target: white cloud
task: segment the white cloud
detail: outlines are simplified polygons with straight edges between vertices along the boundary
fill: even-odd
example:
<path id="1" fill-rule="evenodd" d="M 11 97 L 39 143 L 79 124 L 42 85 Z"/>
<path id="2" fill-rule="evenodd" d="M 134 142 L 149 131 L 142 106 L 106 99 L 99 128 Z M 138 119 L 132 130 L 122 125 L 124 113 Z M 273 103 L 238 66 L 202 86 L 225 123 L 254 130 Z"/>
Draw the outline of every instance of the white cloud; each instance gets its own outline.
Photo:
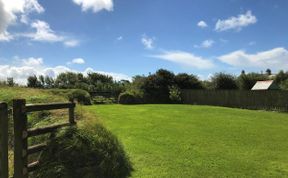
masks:
<path id="1" fill-rule="evenodd" d="M 85 62 L 86 61 L 82 58 L 76 58 L 72 60 L 71 63 L 74 64 L 84 64 Z"/>
<path id="2" fill-rule="evenodd" d="M 148 37 L 148 36 L 144 34 L 145 35 L 142 35 L 141 41 L 145 48 L 148 49 L 153 49 L 154 48 L 154 44 L 155 38 L 153 37 L 154 38 Z"/>
<path id="3" fill-rule="evenodd" d="M 228 43 L 230 41 L 226 39 L 220 38 L 220 40 L 219 38 L 220 42 L 224 43 Z"/>
<path id="4" fill-rule="evenodd" d="M 98 12 L 102 10 L 112 11 L 113 9 L 113 0 L 73 0 L 74 3 L 80 6 L 81 6 L 82 11 L 87 11 L 91 9 L 94 13 Z"/>
<path id="5" fill-rule="evenodd" d="M 207 23 L 204 21 L 199 21 L 197 25 L 197 26 L 201 28 L 205 28 L 208 27 Z"/>
<path id="6" fill-rule="evenodd" d="M 83 71 L 80 71 L 74 70 L 68 67 L 60 65 L 58 66 L 52 67 L 48 67 L 44 64 L 44 60 L 41 58 L 36 58 L 32 57 L 24 59 L 19 59 L 17 56 L 14 60 L 11 65 L 0 65 L 0 80 L 6 80 L 8 76 L 9 77 L 13 77 L 13 78 L 15 82 L 20 84 L 25 85 L 27 81 L 27 78 L 32 75 L 46 75 L 54 78 L 57 77 L 60 73 L 67 72 L 80 72 L 84 74 L 84 75 L 90 72 L 96 72 L 107 75 L 111 76 L 117 81 L 124 79 L 127 80 L 131 80 L 131 77 L 128 76 L 124 74 L 118 73 L 109 72 L 93 70 L 92 68 L 88 68 Z"/>
<path id="7" fill-rule="evenodd" d="M 150 56 L 152 57 L 161 59 L 176 63 L 185 66 L 194 67 L 200 69 L 209 69 L 214 67 L 214 65 L 212 61 L 199 56 L 194 55 L 194 54 L 182 51 L 167 51 L 163 53 L 162 54 Z"/>
<path id="8" fill-rule="evenodd" d="M 227 19 L 223 20 L 219 19 L 216 24 L 215 26 L 215 30 L 219 32 L 223 31 L 232 30 L 240 31 L 243 27 L 245 27 L 249 25 L 255 24 L 257 21 L 257 20 L 256 16 L 253 15 L 251 11 L 247 11 L 246 14 L 239 14 L 238 17 L 231 17 Z"/>
<path id="9" fill-rule="evenodd" d="M 29 19 L 28 15 L 33 12 L 40 13 L 44 12 L 44 8 L 39 4 L 37 0 L 0 0 L 0 41 L 9 41 L 13 39 L 13 37 L 8 31 L 8 27 L 14 24 L 16 24 L 17 21 L 20 17 L 20 22 L 25 23 L 27 23 Z"/>
<path id="10" fill-rule="evenodd" d="M 8 42 L 14 38 L 11 34 L 6 31 L 5 31 L 1 33 L 0 34 L 0 41 L 4 41 Z"/>
<path id="11" fill-rule="evenodd" d="M 242 50 L 239 50 L 222 56 L 218 57 L 219 60 L 225 63 L 235 67 L 243 67 L 260 68 L 264 69 L 266 68 L 277 69 L 275 70 L 284 69 L 288 70 L 288 53 L 287 49 L 280 47 L 279 48 L 275 48 L 270 50 L 260 52 L 253 54 L 249 54 Z"/>
<path id="12" fill-rule="evenodd" d="M 33 41 L 43 42 L 47 42 L 52 43 L 59 42 L 63 43 L 64 46 L 69 47 L 75 47 L 79 45 L 79 41 L 74 39 L 69 38 L 69 37 L 58 34 L 53 30 L 51 29 L 49 24 L 47 22 L 39 20 L 35 20 L 35 21 L 31 23 L 31 28 L 35 29 L 35 32 L 18 34 L 18 36 L 22 37 L 26 37 L 31 39 Z"/>
<path id="13" fill-rule="evenodd" d="M 31 57 L 27 59 L 22 59 L 22 62 L 24 66 L 41 66 L 43 63 L 43 59 L 41 58 L 35 58 Z"/>
<path id="14" fill-rule="evenodd" d="M 118 38 L 117 36 L 117 41 L 119 41 L 123 40 L 123 36 L 119 36 Z"/>
<path id="15" fill-rule="evenodd" d="M 67 47 L 74 47 L 79 46 L 80 42 L 77 40 L 68 40 L 64 42 L 64 45 Z"/>
<path id="16" fill-rule="evenodd" d="M 195 48 L 208 48 L 212 47 L 215 42 L 216 41 L 210 39 L 208 40 L 203 41 L 200 45 L 194 45 Z"/>
<path id="17" fill-rule="evenodd" d="M 46 10 L 39 4 L 37 0 L 0 0 L 0 42 L 4 41 L 8 42 L 18 37 L 27 37 L 34 41 L 49 42 L 63 42 L 64 45 L 68 47 L 74 47 L 80 44 L 78 41 L 58 34 L 52 30 L 47 22 L 39 20 L 30 20 L 29 15 L 34 12 L 38 13 L 42 13 Z M 9 32 L 8 29 L 11 25 L 15 25 L 21 23 L 28 25 L 29 23 L 34 30 L 35 28 L 35 32 L 27 33 L 20 33 L 14 34 Z"/>
<path id="18" fill-rule="evenodd" d="M 56 42 L 63 41 L 64 39 L 65 38 L 61 36 L 56 34 L 50 27 L 50 26 L 47 22 L 39 20 L 35 20 L 31 25 L 32 28 L 36 29 L 36 31 L 37 32 L 28 34 L 26 35 L 30 37 L 35 41 Z"/>
<path id="19" fill-rule="evenodd" d="M 127 80 L 131 81 L 132 79 L 131 77 L 125 74 L 111 72 L 99 71 L 95 70 L 91 68 L 88 68 L 82 72 L 84 75 L 88 75 L 86 74 L 94 72 L 99 73 L 105 75 L 112 76 L 114 80 L 118 81 L 123 80 Z"/>
<path id="20" fill-rule="evenodd" d="M 256 42 L 255 41 L 251 41 L 247 44 L 250 46 L 256 45 Z"/>

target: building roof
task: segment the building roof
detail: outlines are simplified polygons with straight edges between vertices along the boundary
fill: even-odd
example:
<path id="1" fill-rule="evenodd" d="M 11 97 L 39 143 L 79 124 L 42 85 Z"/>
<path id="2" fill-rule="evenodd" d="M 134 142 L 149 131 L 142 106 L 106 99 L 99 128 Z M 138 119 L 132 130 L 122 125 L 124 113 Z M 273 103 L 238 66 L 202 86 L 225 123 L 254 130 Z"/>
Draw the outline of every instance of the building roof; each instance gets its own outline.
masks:
<path id="1" fill-rule="evenodd" d="M 266 81 L 257 81 L 256 83 L 251 90 L 265 90 L 274 89 L 278 89 L 278 88 L 276 84 L 275 85 L 273 80 L 268 80 Z"/>

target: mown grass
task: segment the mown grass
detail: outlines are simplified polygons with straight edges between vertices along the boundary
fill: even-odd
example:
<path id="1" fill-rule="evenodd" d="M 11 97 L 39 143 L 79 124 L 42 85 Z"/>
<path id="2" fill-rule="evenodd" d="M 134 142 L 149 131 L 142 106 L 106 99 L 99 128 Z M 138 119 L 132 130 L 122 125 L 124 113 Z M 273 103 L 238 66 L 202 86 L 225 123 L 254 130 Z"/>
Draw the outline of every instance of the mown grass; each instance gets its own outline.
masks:
<path id="1" fill-rule="evenodd" d="M 98 105 L 85 107 L 86 110 L 95 114 L 104 124 L 110 130 L 117 135 L 131 159 L 135 170 L 131 177 L 246 177 L 288 177 L 288 115 L 283 113 L 256 111 L 204 106 L 180 105 Z"/>

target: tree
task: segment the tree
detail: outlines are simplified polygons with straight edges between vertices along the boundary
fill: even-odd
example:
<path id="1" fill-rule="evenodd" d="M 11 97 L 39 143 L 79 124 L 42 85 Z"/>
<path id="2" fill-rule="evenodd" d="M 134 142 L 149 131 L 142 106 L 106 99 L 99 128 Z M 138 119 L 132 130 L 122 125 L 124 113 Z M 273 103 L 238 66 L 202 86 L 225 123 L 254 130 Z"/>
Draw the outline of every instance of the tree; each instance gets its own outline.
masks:
<path id="1" fill-rule="evenodd" d="M 7 85 L 11 87 L 13 87 L 15 85 L 13 77 L 9 77 L 8 79 L 7 77 Z"/>
<path id="2" fill-rule="evenodd" d="M 88 77 L 87 78 L 90 84 L 97 85 L 97 83 L 113 83 L 113 78 L 110 76 L 97 73 L 88 73 Z"/>
<path id="3" fill-rule="evenodd" d="M 266 71 L 266 75 L 270 76 L 272 73 L 271 69 L 268 68 Z"/>
<path id="4" fill-rule="evenodd" d="M 44 80 L 45 82 L 46 88 L 53 88 L 54 86 L 54 79 L 51 77 L 47 76 L 46 75 Z"/>
<path id="5" fill-rule="evenodd" d="M 65 72 L 67 73 L 62 73 L 58 75 L 55 81 L 55 83 L 56 87 L 61 88 L 68 89 L 75 88 L 75 86 L 78 81 L 77 74 L 72 72 Z"/>
<path id="6" fill-rule="evenodd" d="M 224 73 L 216 73 L 211 79 L 213 89 L 220 90 L 231 90 L 238 89 L 237 82 L 236 83 L 236 78 L 232 75 Z"/>
<path id="7" fill-rule="evenodd" d="M 261 81 L 269 79 L 268 78 L 268 76 L 266 75 L 261 74 L 257 73 L 250 73 L 246 74 L 242 74 L 238 77 L 237 81 L 238 79 L 239 88 L 243 90 L 251 90 L 251 89 L 255 84 L 257 81 Z"/>
<path id="8" fill-rule="evenodd" d="M 45 77 L 42 75 L 39 76 L 39 81 L 41 85 L 42 88 L 46 87 L 45 86 Z"/>
<path id="9" fill-rule="evenodd" d="M 33 88 L 38 88 L 42 85 L 41 84 L 38 80 L 37 76 L 35 75 L 31 76 L 29 76 L 27 80 L 27 86 Z"/>
<path id="10" fill-rule="evenodd" d="M 170 101 L 169 96 L 169 87 L 175 84 L 174 80 L 175 76 L 174 73 L 171 72 L 167 70 L 161 69 L 155 72 L 157 73 L 148 76 L 144 82 L 144 83 L 141 89 L 143 90 L 144 94 L 144 98 L 147 102 L 152 103 L 167 103 Z"/>
<path id="11" fill-rule="evenodd" d="M 175 82 L 177 86 L 181 89 L 203 89 L 203 87 L 201 83 L 198 78 L 194 75 L 189 75 L 185 73 L 180 73 L 175 76 Z"/>
<path id="12" fill-rule="evenodd" d="M 288 79 L 287 79 L 283 81 L 282 81 L 280 85 L 280 88 L 283 90 L 288 90 Z"/>
<path id="13" fill-rule="evenodd" d="M 287 71 L 286 73 L 282 70 L 280 71 L 279 72 L 276 76 L 275 81 L 278 85 L 282 84 L 280 83 L 288 79 L 288 75 Z"/>

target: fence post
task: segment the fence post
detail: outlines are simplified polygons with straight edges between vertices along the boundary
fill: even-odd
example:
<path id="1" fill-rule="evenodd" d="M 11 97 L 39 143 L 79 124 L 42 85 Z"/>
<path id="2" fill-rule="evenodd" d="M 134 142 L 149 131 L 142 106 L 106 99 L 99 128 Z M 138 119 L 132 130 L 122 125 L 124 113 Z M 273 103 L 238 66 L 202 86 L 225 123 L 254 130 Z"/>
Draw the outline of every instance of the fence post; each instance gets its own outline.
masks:
<path id="1" fill-rule="evenodd" d="M 75 104 L 74 106 L 69 108 L 69 121 L 71 124 L 75 124 L 76 123 L 75 120 L 75 116 L 74 112 L 75 108 Z"/>
<path id="2" fill-rule="evenodd" d="M 13 100 L 13 109 L 14 129 L 14 178 L 28 178 L 28 170 L 27 166 L 28 162 L 27 157 L 27 141 L 28 137 L 27 130 L 27 116 L 25 110 L 26 101 L 23 99 L 16 99 L 18 100 Z"/>
<path id="3" fill-rule="evenodd" d="M 0 103 L 0 178 L 8 178 L 9 167 L 8 166 L 8 108 L 7 103 Z"/>

